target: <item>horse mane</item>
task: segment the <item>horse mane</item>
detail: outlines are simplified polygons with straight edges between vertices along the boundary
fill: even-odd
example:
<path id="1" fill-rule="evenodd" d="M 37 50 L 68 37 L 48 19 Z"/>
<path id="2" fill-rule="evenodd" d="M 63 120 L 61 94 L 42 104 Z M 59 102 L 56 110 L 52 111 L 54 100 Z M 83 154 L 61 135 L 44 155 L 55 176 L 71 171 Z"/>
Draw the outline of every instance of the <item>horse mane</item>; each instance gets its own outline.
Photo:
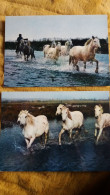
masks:
<path id="1" fill-rule="evenodd" d="M 104 112 L 103 108 L 99 103 L 99 106 L 101 110 L 102 114 Z"/>
<path id="2" fill-rule="evenodd" d="M 34 125 L 33 117 L 29 112 L 27 116 L 27 121 L 30 125 Z"/>
<path id="3" fill-rule="evenodd" d="M 85 46 L 89 45 L 92 39 L 88 39 L 85 43 L 84 46 Z"/>

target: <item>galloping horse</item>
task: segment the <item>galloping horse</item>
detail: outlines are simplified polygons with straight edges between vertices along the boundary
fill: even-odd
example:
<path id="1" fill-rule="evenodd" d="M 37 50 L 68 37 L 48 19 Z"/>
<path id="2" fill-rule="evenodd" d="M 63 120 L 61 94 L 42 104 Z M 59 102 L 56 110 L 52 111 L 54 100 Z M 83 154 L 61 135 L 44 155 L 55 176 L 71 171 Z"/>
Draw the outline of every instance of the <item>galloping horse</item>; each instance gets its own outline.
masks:
<path id="1" fill-rule="evenodd" d="M 97 49 L 101 47 L 100 44 L 100 42 L 98 38 L 97 37 L 93 37 L 92 35 L 92 39 L 90 39 L 86 42 L 84 46 L 75 46 L 71 48 L 73 49 L 70 49 L 69 56 L 69 66 L 72 63 L 76 68 L 78 72 L 79 70 L 79 66 L 77 65 L 78 61 L 83 61 L 84 63 L 84 71 L 86 68 L 86 62 L 88 61 L 92 61 L 96 62 L 96 68 L 95 73 L 98 73 L 98 60 L 95 59 L 95 54 L 97 50 Z"/>
<path id="2" fill-rule="evenodd" d="M 31 46 L 30 41 L 26 41 L 24 45 L 23 51 L 24 57 L 25 60 L 28 61 L 28 59 L 30 56 L 31 54 L 31 59 L 35 58 L 34 51 L 32 47 Z"/>
<path id="3" fill-rule="evenodd" d="M 35 58 L 34 51 L 32 47 L 31 46 L 30 41 L 29 41 L 26 39 L 22 39 L 20 42 L 19 47 L 18 47 L 16 52 L 18 56 L 19 52 L 21 55 L 23 52 L 24 56 L 24 58 L 27 62 L 28 60 L 28 59 L 31 55 L 31 59 L 34 58 Z"/>

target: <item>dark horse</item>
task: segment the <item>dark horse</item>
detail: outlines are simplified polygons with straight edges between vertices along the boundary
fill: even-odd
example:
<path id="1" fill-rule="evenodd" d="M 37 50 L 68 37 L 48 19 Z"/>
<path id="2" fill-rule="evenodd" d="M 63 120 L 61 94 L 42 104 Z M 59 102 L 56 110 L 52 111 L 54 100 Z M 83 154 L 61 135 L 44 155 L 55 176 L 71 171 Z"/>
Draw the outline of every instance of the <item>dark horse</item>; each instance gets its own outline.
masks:
<path id="1" fill-rule="evenodd" d="M 30 45 L 26 44 L 25 43 L 23 50 L 24 57 L 25 61 L 28 61 L 28 59 L 31 55 L 31 59 L 35 58 L 34 51 L 34 50 Z"/>
<path id="2" fill-rule="evenodd" d="M 18 45 L 16 52 L 18 56 L 19 53 L 24 55 L 24 58 L 27 62 L 28 60 L 28 59 L 31 55 L 31 59 L 35 58 L 34 51 L 32 47 L 30 46 L 30 42 L 26 39 L 22 39 L 20 42 L 19 47 Z"/>

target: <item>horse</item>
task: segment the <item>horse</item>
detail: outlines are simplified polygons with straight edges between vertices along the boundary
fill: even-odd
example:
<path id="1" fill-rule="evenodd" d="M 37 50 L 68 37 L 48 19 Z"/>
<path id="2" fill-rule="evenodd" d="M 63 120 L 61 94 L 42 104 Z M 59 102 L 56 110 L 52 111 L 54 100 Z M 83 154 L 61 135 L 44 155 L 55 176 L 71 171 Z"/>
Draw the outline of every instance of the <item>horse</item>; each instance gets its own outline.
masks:
<path id="1" fill-rule="evenodd" d="M 108 113 L 103 113 L 103 107 L 100 105 L 96 105 L 94 109 L 95 111 L 95 116 L 96 120 L 95 127 L 95 138 L 97 136 L 97 142 L 96 140 L 97 144 L 104 128 L 106 127 L 110 127 L 110 114 Z M 99 132 L 98 137 L 97 135 L 97 129 L 99 129 Z"/>
<path id="2" fill-rule="evenodd" d="M 98 48 L 101 48 L 99 39 L 96 37 L 92 36 L 92 38 L 87 41 L 84 46 L 75 46 L 70 49 L 69 56 L 69 66 L 71 63 L 75 66 L 73 67 L 76 67 L 76 70 L 79 71 L 79 66 L 77 65 L 78 61 L 83 61 L 84 63 L 84 72 L 86 68 L 86 62 L 88 61 L 92 61 L 96 62 L 96 68 L 95 73 L 98 73 L 98 60 L 95 59 L 95 54 Z"/>
<path id="3" fill-rule="evenodd" d="M 39 137 L 43 135 L 44 133 L 45 135 L 45 145 L 47 141 L 47 136 L 49 132 L 49 123 L 47 117 L 44 115 L 40 115 L 36 116 L 36 117 L 31 114 L 26 110 L 21 110 L 18 116 L 18 120 L 17 121 L 20 125 L 21 126 L 23 127 L 23 132 L 22 132 L 24 136 L 27 146 L 27 149 L 30 148 L 36 137 Z"/>
<path id="4" fill-rule="evenodd" d="M 31 46 L 30 41 L 28 41 L 24 43 L 23 52 L 25 61 L 28 61 L 28 59 L 31 55 L 31 59 L 35 58 L 34 51 L 34 50 Z"/>
<path id="5" fill-rule="evenodd" d="M 84 118 L 83 113 L 79 111 L 72 111 L 72 112 L 65 106 L 61 104 L 57 107 L 56 115 L 61 115 L 62 117 L 62 122 L 63 120 L 62 127 L 62 128 L 59 134 L 59 145 L 61 145 L 61 136 L 65 131 L 69 131 L 70 139 L 72 138 L 72 130 L 75 129 L 81 129 L 82 125 L 83 127 Z"/>
<path id="6" fill-rule="evenodd" d="M 55 48 L 49 47 L 47 51 L 46 57 L 51 59 L 58 60 L 59 57 L 61 52 L 61 45 L 62 44 L 58 43 Z"/>
<path id="7" fill-rule="evenodd" d="M 46 44 L 48 45 L 44 45 L 43 49 L 44 55 L 45 58 L 47 54 L 49 48 L 55 48 L 56 46 L 56 42 L 54 41 L 50 44 L 52 45 Z"/>
<path id="8" fill-rule="evenodd" d="M 61 55 L 65 56 L 69 55 L 69 51 L 70 51 L 72 45 L 72 41 L 66 41 L 64 46 L 63 44 L 61 47 Z"/>

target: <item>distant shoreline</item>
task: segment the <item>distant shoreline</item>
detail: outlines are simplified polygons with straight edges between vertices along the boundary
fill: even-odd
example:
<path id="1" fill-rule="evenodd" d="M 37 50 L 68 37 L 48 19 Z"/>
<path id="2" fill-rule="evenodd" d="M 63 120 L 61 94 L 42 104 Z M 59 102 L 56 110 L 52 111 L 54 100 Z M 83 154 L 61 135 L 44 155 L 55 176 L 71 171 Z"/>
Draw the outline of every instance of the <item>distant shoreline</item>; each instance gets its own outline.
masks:
<path id="1" fill-rule="evenodd" d="M 39 40 L 35 40 L 31 41 L 31 45 L 34 50 L 39 51 L 43 51 L 43 46 L 47 44 L 50 44 L 51 46 L 52 40 L 48 39 L 44 39 L 46 38 Z M 98 53 L 107 54 L 109 53 L 108 47 L 108 43 L 107 39 L 100 39 L 101 48 L 99 52 L 98 50 Z M 73 46 L 77 46 L 78 45 L 83 46 L 88 39 L 89 38 L 84 38 L 86 39 L 71 39 L 73 44 Z M 16 45 L 15 41 L 6 41 L 5 43 L 5 47 L 6 51 L 7 49 L 14 50 L 16 49 Z M 59 42 L 61 42 L 61 45 L 64 45 L 66 41 L 66 40 L 61 39 L 60 41 L 59 39 L 54 41 Z"/>

